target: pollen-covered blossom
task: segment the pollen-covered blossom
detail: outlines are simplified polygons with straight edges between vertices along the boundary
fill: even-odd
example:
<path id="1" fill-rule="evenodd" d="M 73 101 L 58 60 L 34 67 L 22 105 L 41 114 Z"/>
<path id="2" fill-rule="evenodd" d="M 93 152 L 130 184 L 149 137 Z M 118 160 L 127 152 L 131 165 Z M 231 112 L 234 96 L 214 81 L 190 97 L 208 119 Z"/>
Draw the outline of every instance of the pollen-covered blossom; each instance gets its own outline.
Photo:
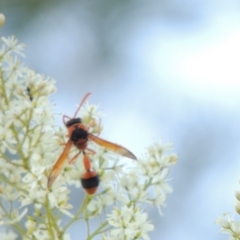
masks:
<path id="1" fill-rule="evenodd" d="M 167 194 L 173 191 L 168 181 L 169 168 L 177 162 L 177 155 L 169 153 L 172 144 L 154 144 L 148 148 L 147 153 L 137 160 L 126 161 L 118 155 L 109 151 L 88 140 L 88 148 L 85 152 L 91 163 L 91 171 L 96 171 L 100 179 L 100 185 L 96 194 L 90 196 L 85 193 L 84 201 L 79 203 L 78 211 L 74 209 L 70 202 L 70 190 L 83 191 L 79 180 L 86 171 L 83 162 L 83 153 L 77 155 L 80 151 L 74 146 L 70 149 L 70 153 L 65 158 L 66 163 L 51 187 L 48 188 L 48 177 L 53 165 L 63 151 L 69 138 L 66 126 L 56 127 L 53 111 L 53 105 L 47 97 L 55 91 L 54 80 L 37 73 L 30 69 L 22 63 L 24 44 L 19 44 L 15 37 L 1 38 L 0 55 L 0 138 L 0 166 L 1 170 L 0 177 L 0 225 L 11 225 L 15 232 L 9 231 L 2 234 L 8 239 L 16 239 L 18 235 L 23 239 L 57 239 L 66 240 L 70 239 L 70 235 L 67 231 L 74 222 L 81 220 L 86 221 L 87 227 L 82 239 L 91 239 L 100 234 L 103 239 L 149 239 L 148 232 L 154 228 L 146 213 L 141 208 L 141 203 L 155 205 L 160 212 L 166 200 Z M 103 129 L 97 106 L 84 103 L 76 117 L 81 117 L 83 123 L 91 134 L 98 136 Z M 90 228 L 92 218 L 99 220 L 99 226 L 94 229 Z M 62 217 L 66 217 L 64 222 Z"/>

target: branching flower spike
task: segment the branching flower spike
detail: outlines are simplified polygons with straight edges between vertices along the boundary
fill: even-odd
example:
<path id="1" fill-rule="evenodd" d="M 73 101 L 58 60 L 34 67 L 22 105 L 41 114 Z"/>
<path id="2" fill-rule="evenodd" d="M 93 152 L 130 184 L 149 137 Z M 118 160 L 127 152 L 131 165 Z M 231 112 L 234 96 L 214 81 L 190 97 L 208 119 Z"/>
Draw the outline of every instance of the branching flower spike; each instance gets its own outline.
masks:
<path id="1" fill-rule="evenodd" d="M 143 208 L 143 204 L 151 204 L 161 212 L 168 194 L 173 191 L 167 180 L 170 167 L 176 163 L 177 155 L 171 153 L 172 144 L 152 144 L 144 155 L 136 160 L 131 160 L 137 157 L 123 147 L 98 138 L 102 128 L 97 106 L 84 101 L 79 111 L 74 115 L 74 119 L 82 118 L 80 122 L 69 123 L 67 120 L 65 126 L 57 127 L 55 121 L 53 111 L 53 105 L 49 100 L 49 95 L 55 92 L 54 80 L 37 73 L 22 64 L 24 45 L 19 43 L 15 37 L 2 37 L 0 45 L 0 166 L 0 233 L 1 239 L 48 240 L 58 239 L 62 240 L 71 239 L 97 239 L 101 238 L 106 240 L 115 239 L 149 239 L 148 233 L 155 228 Z M 83 192 L 85 197 L 83 201 L 79 200 L 78 210 L 72 210 L 70 191 L 82 192 L 80 178 L 85 179 L 90 175 L 85 173 L 95 172 L 99 179 L 97 193 L 90 192 L 90 195 Z M 86 229 L 81 228 L 77 236 L 72 235 L 70 229 L 73 224 L 81 224 L 81 221 L 86 223 Z M 63 162 L 59 168 L 53 167 L 66 148 Z M 83 146 L 83 129 L 86 133 L 88 147 Z M 98 222 L 97 228 L 91 221 Z M 73 136 L 73 132 L 77 129 L 78 132 Z M 122 156 L 128 156 L 129 160 Z M 82 186 L 86 189 L 86 185 Z"/>

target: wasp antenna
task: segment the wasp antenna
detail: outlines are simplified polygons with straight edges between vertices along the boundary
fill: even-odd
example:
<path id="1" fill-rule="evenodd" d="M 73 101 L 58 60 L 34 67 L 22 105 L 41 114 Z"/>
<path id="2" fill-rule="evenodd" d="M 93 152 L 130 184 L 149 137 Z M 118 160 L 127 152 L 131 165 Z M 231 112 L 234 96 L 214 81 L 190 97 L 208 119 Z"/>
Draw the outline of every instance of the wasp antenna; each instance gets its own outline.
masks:
<path id="1" fill-rule="evenodd" d="M 66 118 L 70 120 L 72 119 L 69 117 L 70 116 L 64 115 L 62 116 L 62 120 L 65 126 L 67 122 L 66 119 Z"/>
<path id="2" fill-rule="evenodd" d="M 75 118 L 78 112 L 82 106 L 89 96 L 90 95 L 92 94 L 89 92 L 84 96 L 84 97 L 81 102 L 76 111 L 73 117 L 74 118 Z"/>

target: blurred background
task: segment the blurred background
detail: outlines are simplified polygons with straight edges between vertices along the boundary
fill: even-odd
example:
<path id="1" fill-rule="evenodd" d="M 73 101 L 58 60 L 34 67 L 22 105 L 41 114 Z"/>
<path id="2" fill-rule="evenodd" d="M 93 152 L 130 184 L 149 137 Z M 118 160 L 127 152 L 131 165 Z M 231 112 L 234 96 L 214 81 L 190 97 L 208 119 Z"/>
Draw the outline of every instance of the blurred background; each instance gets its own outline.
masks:
<path id="1" fill-rule="evenodd" d="M 170 176 L 174 192 L 168 196 L 167 207 L 163 209 L 164 217 L 160 216 L 155 208 L 149 208 L 148 212 L 156 228 L 150 235 L 150 239 L 173 240 L 203 239 L 220 240 L 228 239 L 227 235 L 219 234 L 220 227 L 214 224 L 216 218 L 226 212 L 234 213 L 235 190 L 239 190 L 240 168 L 240 66 L 240 2 L 236 0 L 152 0 L 148 1 L 134 0 L 82 0 L 62 1 L 0 0 L 0 11 L 6 15 L 6 22 L 1 31 L 1 35 L 13 35 L 26 44 L 26 63 L 30 68 L 56 79 L 57 92 L 51 98 L 56 104 L 56 112 L 59 116 L 59 124 L 61 124 L 61 112 L 72 117 L 77 105 L 87 91 L 93 92 L 89 103 L 98 103 L 105 114 L 102 118 L 104 129 L 102 137 L 124 145 L 138 156 L 144 153 L 147 147 L 155 141 L 173 142 L 175 151 L 179 156 L 179 163 L 172 168 Z M 72 239 L 76 240 L 83 234 L 77 223 L 71 230 Z M 81 202 L 83 191 L 74 196 L 76 206 Z"/>

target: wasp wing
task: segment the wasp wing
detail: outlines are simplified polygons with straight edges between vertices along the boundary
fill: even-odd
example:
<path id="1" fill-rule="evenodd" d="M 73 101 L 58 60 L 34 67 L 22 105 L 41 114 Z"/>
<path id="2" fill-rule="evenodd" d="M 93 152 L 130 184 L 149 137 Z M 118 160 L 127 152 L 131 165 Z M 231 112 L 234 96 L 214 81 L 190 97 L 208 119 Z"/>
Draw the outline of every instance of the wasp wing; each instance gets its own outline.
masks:
<path id="1" fill-rule="evenodd" d="M 123 156 L 126 157 L 130 158 L 134 160 L 137 160 L 136 156 L 127 149 L 126 148 L 114 143 L 108 141 L 100 138 L 94 135 L 89 133 L 88 138 L 101 146 L 105 147 L 107 149 Z"/>
<path id="2" fill-rule="evenodd" d="M 62 153 L 54 165 L 52 169 L 48 178 L 48 188 L 50 188 L 53 183 L 63 168 L 70 150 L 73 143 L 73 142 L 69 140 L 66 145 Z"/>

